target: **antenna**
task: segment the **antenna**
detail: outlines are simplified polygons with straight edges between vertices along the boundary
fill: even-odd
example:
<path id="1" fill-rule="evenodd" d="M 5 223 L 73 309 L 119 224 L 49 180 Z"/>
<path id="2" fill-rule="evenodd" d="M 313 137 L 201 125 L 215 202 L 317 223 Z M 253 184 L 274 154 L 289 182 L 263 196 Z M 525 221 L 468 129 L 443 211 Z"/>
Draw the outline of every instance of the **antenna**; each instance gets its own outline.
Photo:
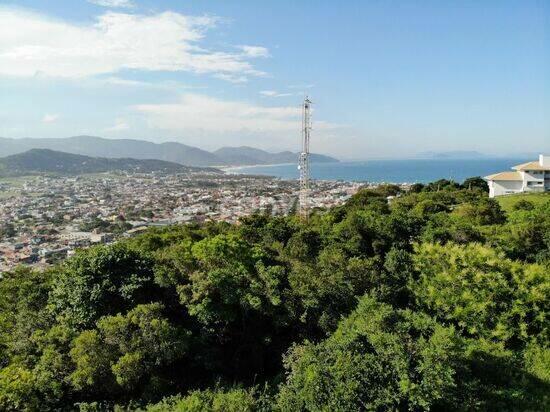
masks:
<path id="1" fill-rule="evenodd" d="M 299 212 L 300 217 L 305 221 L 307 221 L 309 213 L 309 186 L 310 176 L 309 153 L 309 149 L 311 128 L 311 105 L 312 103 L 306 95 L 302 108 L 302 150 L 299 157 L 299 163 L 298 168 L 300 172 Z"/>

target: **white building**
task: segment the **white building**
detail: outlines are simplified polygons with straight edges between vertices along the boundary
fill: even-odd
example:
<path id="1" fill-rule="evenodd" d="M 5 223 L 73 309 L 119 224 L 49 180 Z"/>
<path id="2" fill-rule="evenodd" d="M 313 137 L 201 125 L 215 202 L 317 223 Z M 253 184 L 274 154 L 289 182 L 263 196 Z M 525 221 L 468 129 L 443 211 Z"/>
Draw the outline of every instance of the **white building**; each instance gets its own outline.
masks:
<path id="1" fill-rule="evenodd" d="M 491 175 L 484 178 L 488 183 L 489 187 L 489 197 L 493 197 L 508 194 L 526 192 L 539 192 L 550 191 L 550 156 L 545 156 L 541 154 L 538 161 L 529 162 L 512 167 L 513 171 L 502 172 Z"/>

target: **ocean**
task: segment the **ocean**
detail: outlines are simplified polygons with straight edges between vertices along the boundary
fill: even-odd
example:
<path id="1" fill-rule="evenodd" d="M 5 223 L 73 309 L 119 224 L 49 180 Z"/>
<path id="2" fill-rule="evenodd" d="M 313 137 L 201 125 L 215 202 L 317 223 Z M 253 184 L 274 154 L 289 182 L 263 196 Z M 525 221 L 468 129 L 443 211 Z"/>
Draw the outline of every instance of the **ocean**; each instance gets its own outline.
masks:
<path id="1" fill-rule="evenodd" d="M 320 180 L 337 180 L 379 183 L 383 182 L 392 183 L 425 183 L 444 178 L 461 182 L 468 177 L 489 175 L 497 172 L 510 170 L 512 166 L 532 160 L 524 158 L 481 158 L 479 159 L 421 159 L 399 160 L 376 160 L 330 163 L 312 163 L 310 167 L 312 178 Z M 299 172 L 296 164 L 282 164 L 278 165 L 269 165 L 236 167 L 224 169 L 229 173 L 267 175 L 287 179 L 299 179 Z"/>

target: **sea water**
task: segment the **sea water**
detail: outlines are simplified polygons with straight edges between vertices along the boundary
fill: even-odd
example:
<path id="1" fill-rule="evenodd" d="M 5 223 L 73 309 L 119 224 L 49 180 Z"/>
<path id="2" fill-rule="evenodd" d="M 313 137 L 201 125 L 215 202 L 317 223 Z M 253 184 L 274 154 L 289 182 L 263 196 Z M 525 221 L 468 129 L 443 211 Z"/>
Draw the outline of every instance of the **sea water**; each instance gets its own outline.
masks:
<path id="1" fill-rule="evenodd" d="M 409 183 L 419 182 L 424 183 L 442 179 L 450 179 L 460 182 L 469 177 L 484 176 L 503 171 L 510 171 L 512 166 L 532 160 L 523 158 L 482 158 L 478 159 L 419 159 L 397 160 L 377 160 L 325 163 L 314 163 L 310 165 L 312 179 L 374 182 Z M 225 169 L 230 173 L 265 175 L 273 176 L 285 179 L 298 179 L 300 174 L 296 164 L 283 164 L 281 165 L 267 165 L 238 167 Z"/>

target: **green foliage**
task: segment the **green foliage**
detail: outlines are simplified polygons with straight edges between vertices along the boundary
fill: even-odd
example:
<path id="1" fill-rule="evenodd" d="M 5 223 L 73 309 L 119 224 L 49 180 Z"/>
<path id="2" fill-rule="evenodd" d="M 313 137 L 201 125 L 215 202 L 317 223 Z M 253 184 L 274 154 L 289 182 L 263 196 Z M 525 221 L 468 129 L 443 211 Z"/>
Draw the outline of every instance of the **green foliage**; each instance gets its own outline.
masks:
<path id="1" fill-rule="evenodd" d="M 479 177 L 473 177 L 465 179 L 463 183 L 462 182 L 462 187 L 472 190 L 473 189 L 477 189 L 482 190 L 482 191 L 487 193 L 489 192 L 489 188 L 487 182 L 482 178 L 478 176 Z"/>
<path id="2" fill-rule="evenodd" d="M 221 412 L 249 412 L 261 410 L 261 401 L 257 399 L 255 390 L 233 389 L 225 391 L 217 389 L 216 390 L 194 391 L 184 397 L 179 396 L 169 398 L 157 404 L 148 406 L 144 412 L 200 412 L 204 411 Z"/>
<path id="3" fill-rule="evenodd" d="M 549 309 L 550 281 L 546 268 L 539 265 L 528 265 L 506 259 L 493 250 L 477 244 L 462 246 L 449 244 L 445 246 L 430 244 L 422 244 L 416 248 L 414 259 L 415 268 L 419 274 L 419 279 L 412 287 L 418 305 L 433 314 L 442 321 L 453 323 L 458 329 L 468 336 L 499 339 L 503 341 L 526 340 L 532 337 L 540 337 L 544 341 L 548 341 L 547 313 Z"/>
<path id="4" fill-rule="evenodd" d="M 155 303 L 146 305 L 138 305 L 125 315 L 107 316 L 97 321 L 97 329 L 84 331 L 75 339 L 70 354 L 76 368 L 70 377 L 71 384 L 78 390 L 91 390 L 95 392 L 115 392 L 121 390 L 135 390 L 140 384 L 149 385 L 153 373 L 161 371 L 162 367 L 173 364 L 185 355 L 188 345 L 189 332 L 173 325 L 162 314 L 163 308 L 162 304 Z"/>
<path id="5" fill-rule="evenodd" d="M 454 364 L 458 351 L 458 341 L 453 329 L 440 326 L 426 316 L 408 311 L 395 311 L 389 305 L 381 304 L 368 296 L 360 300 L 357 308 L 350 317 L 344 320 L 332 336 L 320 344 L 307 343 L 293 348 L 287 357 L 285 363 L 288 373 L 287 381 L 281 388 L 278 398 L 278 407 L 284 411 L 306 410 L 311 411 L 389 410 L 429 409 L 448 400 L 449 393 L 454 387 Z"/>
<path id="6" fill-rule="evenodd" d="M 29 341 L 35 330 L 45 327 L 48 323 L 48 317 L 44 309 L 48 301 L 48 295 L 50 288 L 50 272 L 41 273 L 27 268 L 20 267 L 12 272 L 5 273 L 0 281 L 0 367 L 5 365 L 10 357 L 29 354 L 31 344 Z"/>
<path id="7" fill-rule="evenodd" d="M 67 260 L 54 279 L 51 293 L 50 308 L 54 314 L 76 328 L 82 329 L 91 327 L 102 316 L 124 312 L 141 303 L 147 303 L 154 300 L 158 292 L 153 280 L 152 261 L 139 252 L 135 251 L 121 243 L 114 246 L 95 247 L 85 252 L 78 253 L 74 258 Z"/>
<path id="8" fill-rule="evenodd" d="M 90 248 L 43 273 L 21 267 L 0 277 L 0 410 L 48 411 L 159 410 L 336 410 L 549 410 L 549 387 L 550 203 L 539 201 L 503 209 L 486 195 L 478 178 L 461 185 L 447 180 L 412 187 L 406 194 L 393 185 L 361 190 L 344 205 L 327 211 L 317 210 L 306 225 L 294 216 L 278 217 L 256 214 L 242 219 L 237 226 L 223 223 L 179 225 L 155 229 L 113 245 Z"/>
<path id="9" fill-rule="evenodd" d="M 7 411 L 32 410 L 39 410 L 39 406 L 41 402 L 39 394 L 35 391 L 35 379 L 32 372 L 20 364 L 13 363 L 0 370 L 0 409 Z"/>
<path id="10" fill-rule="evenodd" d="M 520 200 L 512 206 L 513 210 L 533 210 L 535 207 L 534 203 L 524 199 L 522 199 Z"/>
<path id="11" fill-rule="evenodd" d="M 473 224 L 479 226 L 504 223 L 503 222 L 507 219 L 499 204 L 496 200 L 487 198 L 482 198 L 473 202 L 465 203 L 458 206 L 455 212 L 457 215 L 462 217 Z"/>
<path id="12" fill-rule="evenodd" d="M 550 200 L 545 203 L 541 203 L 531 210 L 522 209 L 514 211 L 508 213 L 508 221 L 506 225 L 496 227 L 489 234 L 489 240 L 491 244 L 502 250 L 511 258 L 529 261 L 550 262 Z"/>

